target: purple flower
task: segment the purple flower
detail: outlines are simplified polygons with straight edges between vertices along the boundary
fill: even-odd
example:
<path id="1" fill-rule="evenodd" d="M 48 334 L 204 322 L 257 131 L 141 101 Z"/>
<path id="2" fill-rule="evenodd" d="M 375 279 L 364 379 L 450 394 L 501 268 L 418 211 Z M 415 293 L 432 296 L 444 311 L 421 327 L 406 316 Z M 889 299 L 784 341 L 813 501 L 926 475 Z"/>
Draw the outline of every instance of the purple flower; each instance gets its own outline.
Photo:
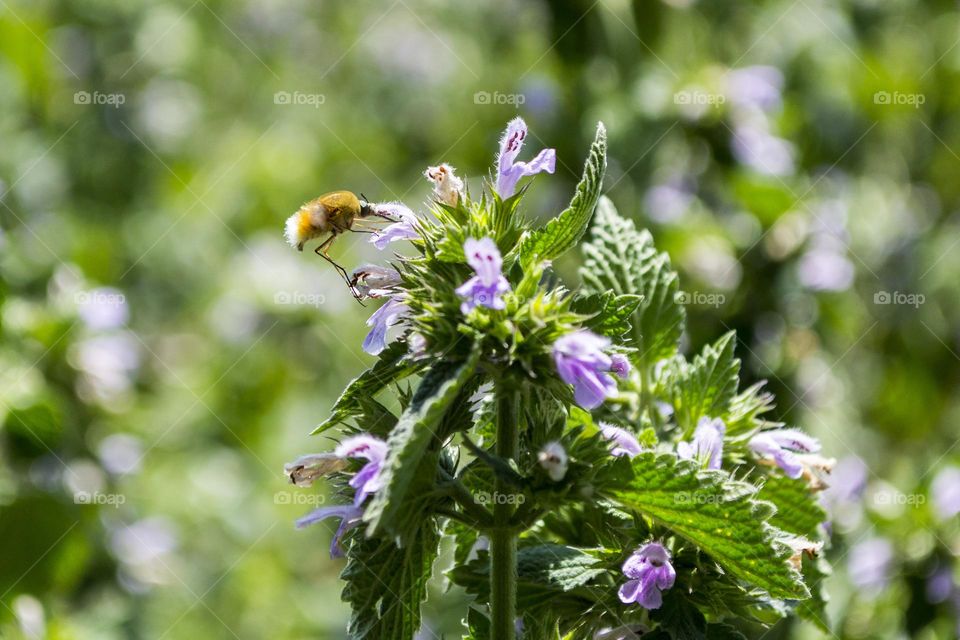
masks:
<path id="1" fill-rule="evenodd" d="M 362 434 L 344 439 L 335 450 L 335 455 L 341 458 L 361 458 L 369 460 L 351 480 L 348 484 L 355 489 L 354 505 L 359 506 L 371 494 L 378 490 L 381 486 L 380 479 L 380 471 L 387 453 L 387 446 L 384 441 L 367 434 Z"/>
<path id="2" fill-rule="evenodd" d="M 631 369 L 630 363 L 626 356 L 617 353 L 611 355 L 611 359 L 612 363 L 611 367 L 611 371 L 617 375 L 620 379 L 627 379 Z"/>
<path id="3" fill-rule="evenodd" d="M 629 431 L 620 427 L 606 423 L 600 422 L 600 430 L 603 437 L 612 442 L 614 446 L 611 451 L 611 455 L 618 457 L 625 455 L 632 458 L 642 452 L 642 448 L 636 437 Z"/>
<path id="4" fill-rule="evenodd" d="M 500 295 L 510 291 L 509 283 L 502 274 L 502 257 L 492 238 L 485 237 L 479 240 L 468 238 L 464 244 L 464 250 L 468 264 L 473 268 L 476 274 L 455 291 L 464 301 L 461 305 L 461 312 L 467 314 L 478 305 L 497 310 L 505 309 L 505 304 Z"/>
<path id="5" fill-rule="evenodd" d="M 384 297 L 395 293 L 394 287 L 400 283 L 401 279 L 399 272 L 393 269 L 376 265 L 364 265 L 354 270 L 351 275 L 355 290 L 360 296 L 373 298 Z"/>
<path id="6" fill-rule="evenodd" d="M 370 240 L 378 249 L 382 250 L 392 241 L 415 239 L 421 237 L 416 229 L 416 215 L 407 207 L 399 203 L 384 203 L 375 206 L 377 213 L 399 220 L 387 226 L 381 231 L 371 235 Z"/>
<path id="7" fill-rule="evenodd" d="M 387 453 L 387 446 L 384 441 L 368 434 L 359 434 L 343 440 L 337 447 L 332 455 L 334 459 L 362 458 L 368 461 L 350 480 L 349 485 L 356 490 L 353 505 L 334 505 L 318 508 L 296 521 L 296 527 L 301 528 L 317 523 L 329 517 L 339 517 L 341 521 L 331 543 L 330 552 L 331 557 L 341 557 L 343 553 L 340 542 L 344 534 L 361 522 L 363 513 L 362 504 L 367 497 L 381 488 L 380 472 Z M 323 456 L 324 467 L 329 467 L 329 454 Z M 314 461 L 324 454 L 317 454 L 306 458 Z M 340 470 L 341 467 L 336 467 L 328 470 Z"/>
<path id="8" fill-rule="evenodd" d="M 956 467 L 946 467 L 938 473 L 931 484 L 930 489 L 934 510 L 941 520 L 946 520 L 960 513 L 960 470 Z"/>
<path id="9" fill-rule="evenodd" d="M 500 151 L 497 163 L 497 178 L 496 191 L 502 199 L 506 199 L 514 195 L 519 179 L 526 176 L 531 176 L 544 171 L 554 174 L 556 159 L 556 153 L 554 149 L 543 149 L 531 162 L 516 162 L 516 158 L 522 147 L 527 134 L 527 127 L 522 118 L 518 117 L 510 121 L 500 143 Z"/>
<path id="10" fill-rule="evenodd" d="M 694 432 L 693 442 L 679 442 L 677 446 L 678 457 L 682 459 L 696 459 L 705 464 L 708 469 L 721 469 L 723 446 L 723 437 L 725 433 L 725 423 L 719 418 L 713 419 L 706 417 L 701 417 Z"/>
<path id="11" fill-rule="evenodd" d="M 363 510 L 355 505 L 334 505 L 318 508 L 295 522 L 296 528 L 303 528 L 321 521 L 329 517 L 337 517 L 342 520 L 331 542 L 330 553 L 331 558 L 343 557 L 344 553 L 340 543 L 343 535 L 347 532 L 361 523 Z"/>
<path id="12" fill-rule="evenodd" d="M 559 375 L 564 382 L 574 385 L 576 403 L 587 409 L 592 409 L 600 405 L 605 398 L 616 393 L 617 388 L 616 381 L 607 373 L 613 368 L 613 359 L 603 351 L 610 345 L 610 340 L 586 330 L 579 330 L 567 334 L 557 339 L 553 346 L 553 354 Z"/>
<path id="13" fill-rule="evenodd" d="M 395 298 L 389 298 L 387 302 L 371 315 L 366 324 L 371 328 L 362 345 L 363 350 L 372 355 L 377 355 L 386 348 L 386 337 L 387 329 L 400 321 L 403 316 L 409 312 L 409 307 Z"/>
<path id="14" fill-rule="evenodd" d="M 755 453 L 765 456 L 772 456 L 777 465 L 792 479 L 798 479 L 803 473 L 802 459 L 795 453 L 810 453 L 819 451 L 820 443 L 814 438 L 797 429 L 779 429 L 759 433 L 749 441 L 749 446 Z"/>
<path id="15" fill-rule="evenodd" d="M 656 542 L 650 542 L 641 548 L 625 561 L 622 571 L 629 580 L 619 588 L 619 598 L 624 604 L 637 603 L 647 609 L 658 609 L 662 603 L 662 590 L 667 590 L 674 585 L 676 574 L 670 562 L 670 554 L 664 546 Z"/>

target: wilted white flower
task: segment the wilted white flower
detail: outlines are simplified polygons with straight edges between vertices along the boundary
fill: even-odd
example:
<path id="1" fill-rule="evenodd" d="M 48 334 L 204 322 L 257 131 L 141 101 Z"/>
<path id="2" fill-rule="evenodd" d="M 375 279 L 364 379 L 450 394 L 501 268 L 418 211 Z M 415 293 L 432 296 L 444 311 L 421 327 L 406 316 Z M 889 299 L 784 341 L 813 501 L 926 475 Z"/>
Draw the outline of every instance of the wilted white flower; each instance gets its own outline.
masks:
<path id="1" fill-rule="evenodd" d="M 546 470 L 549 477 L 555 482 L 559 482 L 565 477 L 568 467 L 568 457 L 566 451 L 559 442 L 550 442 L 543 447 L 538 455 L 538 459 L 540 466 Z"/>

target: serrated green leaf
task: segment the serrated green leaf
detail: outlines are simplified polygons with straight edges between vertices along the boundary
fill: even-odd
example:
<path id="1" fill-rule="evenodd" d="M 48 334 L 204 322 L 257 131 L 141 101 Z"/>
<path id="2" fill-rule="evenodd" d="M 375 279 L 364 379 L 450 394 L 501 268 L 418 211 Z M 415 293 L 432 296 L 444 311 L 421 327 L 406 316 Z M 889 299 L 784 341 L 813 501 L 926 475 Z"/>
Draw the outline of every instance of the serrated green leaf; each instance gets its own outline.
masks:
<path id="1" fill-rule="evenodd" d="M 697 355 L 692 362 L 681 367 L 675 383 L 674 403 L 678 424 L 687 432 L 691 431 L 701 417 L 725 417 L 731 402 L 736 394 L 739 381 L 740 360 L 734 356 L 735 333 L 731 331 L 724 335 L 713 345 L 707 345 L 701 354 Z"/>
<path id="2" fill-rule="evenodd" d="M 586 161 L 583 173 L 570 204 L 560 215 L 549 221 L 544 227 L 525 236 L 521 241 L 519 247 L 519 260 L 521 265 L 528 265 L 557 258 L 577 244 L 588 227 L 599 197 L 606 168 L 606 132 L 602 123 L 598 123 L 595 138 Z"/>
<path id="3" fill-rule="evenodd" d="M 802 599 L 810 596 L 799 574 L 786 563 L 791 552 L 779 541 L 786 535 L 768 522 L 771 512 L 770 506 L 756 500 L 756 486 L 730 479 L 724 472 L 699 470 L 699 466 L 689 461 L 681 461 L 672 453 L 656 454 L 650 452 L 637 455 L 631 462 L 633 477 L 620 489 L 611 490 L 612 496 L 623 505 L 652 519 L 695 545 L 708 554 L 726 571 L 752 586 L 765 590 L 774 598 Z"/>
<path id="4" fill-rule="evenodd" d="M 824 592 L 823 585 L 824 580 L 830 575 L 831 571 L 829 564 L 822 558 L 812 559 L 804 555 L 802 559 L 803 566 L 802 570 L 805 583 L 809 586 L 812 597 L 800 603 L 797 608 L 797 616 L 813 624 L 824 633 L 830 633 L 826 608 L 828 598 Z"/>
<path id="5" fill-rule="evenodd" d="M 605 573 L 596 557 L 579 549 L 558 544 L 543 544 L 521 548 L 518 552 L 518 574 L 520 578 L 566 591 L 585 585 L 595 578 Z"/>
<path id="6" fill-rule="evenodd" d="M 676 300 L 679 289 L 677 273 L 673 271 L 668 255 L 656 252 L 652 237 L 646 230 L 638 231 L 632 221 L 621 216 L 608 198 L 600 197 L 595 216 L 591 240 L 582 247 L 585 260 L 580 272 L 586 291 L 597 293 L 611 291 L 621 295 L 628 294 L 641 296 L 642 300 L 635 312 L 633 321 L 635 345 L 638 349 L 637 357 L 642 364 L 649 365 L 674 354 L 684 326 L 685 310 Z"/>
<path id="7" fill-rule="evenodd" d="M 400 548 L 390 539 L 356 537 L 347 554 L 348 561 L 340 577 L 346 582 L 341 598 L 352 606 L 352 614 L 348 628 L 349 637 L 359 640 L 381 640 L 397 638 L 412 638 L 421 627 L 420 604 L 426 599 L 426 586 L 431 573 L 431 567 L 438 553 L 440 533 L 432 521 L 422 525 L 404 547 Z"/>
<path id="8" fill-rule="evenodd" d="M 312 431 L 311 435 L 319 434 L 363 411 L 363 399 L 372 396 L 391 384 L 399 381 L 419 370 L 423 366 L 406 358 L 409 350 L 407 343 L 398 341 L 389 345 L 372 367 L 350 382 L 332 408 L 330 417 Z"/>
<path id="9" fill-rule="evenodd" d="M 397 516 L 407 505 L 407 495 L 418 476 L 420 463 L 437 437 L 437 429 L 448 409 L 472 376 L 479 360 L 480 351 L 475 347 L 467 360 L 459 363 L 439 362 L 427 372 L 410 402 L 387 440 L 388 454 L 381 471 L 382 488 L 376 494 L 364 513 L 364 521 L 368 523 L 368 531 L 371 535 L 384 528 L 402 539 L 408 524 L 416 523 L 416 513 L 407 512 L 402 519 Z M 420 483 L 429 486 L 435 476 L 419 473 Z"/>
<path id="10" fill-rule="evenodd" d="M 587 328 L 599 334 L 614 338 L 620 338 L 632 329 L 631 318 L 641 303 L 643 297 L 629 294 L 619 295 L 608 291 L 575 298 L 571 306 L 571 312 L 590 316 L 583 324 Z"/>
<path id="11" fill-rule="evenodd" d="M 806 479 L 792 479 L 778 474 L 767 476 L 758 493 L 760 499 L 773 503 L 777 508 L 777 512 L 771 519 L 771 523 L 784 531 L 814 540 L 820 537 L 818 531 L 819 525 L 827 519 L 827 515 L 807 486 Z"/>

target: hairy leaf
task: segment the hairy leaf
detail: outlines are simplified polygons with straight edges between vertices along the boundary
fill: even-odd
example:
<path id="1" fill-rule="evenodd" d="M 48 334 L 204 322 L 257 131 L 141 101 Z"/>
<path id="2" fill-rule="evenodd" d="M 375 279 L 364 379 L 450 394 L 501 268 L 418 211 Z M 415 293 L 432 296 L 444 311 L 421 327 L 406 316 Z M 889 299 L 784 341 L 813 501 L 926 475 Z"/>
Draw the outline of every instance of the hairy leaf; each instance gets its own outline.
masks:
<path id="1" fill-rule="evenodd" d="M 412 638 L 420 628 L 420 603 L 426 599 L 426 586 L 431 573 L 432 564 L 438 553 L 440 534 L 433 522 L 429 521 L 417 531 L 404 547 L 399 548 L 392 539 L 355 537 L 347 555 L 349 559 L 340 577 L 346 582 L 341 598 L 353 607 L 348 629 L 351 638 L 362 640 L 383 640 L 397 638 Z"/>
<path id="2" fill-rule="evenodd" d="M 407 506 L 407 495 L 416 481 L 427 488 L 433 481 L 435 472 L 421 473 L 420 462 L 430 449 L 436 457 L 437 447 L 431 448 L 437 438 L 437 429 L 449 408 L 475 371 L 480 355 L 479 349 L 474 349 L 467 361 L 456 363 L 441 362 L 434 365 L 424 377 L 411 401 L 388 438 L 388 454 L 381 471 L 382 488 L 377 492 L 364 514 L 364 520 L 369 524 L 368 531 L 372 534 L 383 527 L 401 539 L 411 524 L 416 524 L 416 513 L 409 511 L 400 515 Z"/>
<path id="3" fill-rule="evenodd" d="M 692 430 L 700 417 L 725 417 L 731 402 L 737 392 L 740 361 L 734 356 L 735 332 L 728 332 L 713 345 L 707 345 L 701 354 L 697 355 L 691 364 L 684 363 L 680 366 L 675 384 L 674 401 L 678 424 L 687 431 Z"/>
<path id="4" fill-rule="evenodd" d="M 520 263 L 525 266 L 536 262 L 556 259 L 577 244 L 588 227 L 599 197 L 606 168 L 606 132 L 602 123 L 598 123 L 595 138 L 586 161 L 583 174 L 569 206 L 558 216 L 547 223 L 544 227 L 529 234 L 521 240 L 519 251 Z"/>
<path id="5" fill-rule="evenodd" d="M 814 540 L 819 537 L 818 526 L 827 519 L 827 515 L 807 486 L 806 479 L 791 479 L 785 476 L 771 474 L 765 480 L 758 494 L 759 498 L 777 505 L 777 512 L 770 522 L 784 531 Z"/>
<path id="6" fill-rule="evenodd" d="M 622 295 L 626 294 L 642 296 L 642 300 L 633 316 L 634 336 L 640 362 L 648 365 L 674 354 L 684 326 L 685 312 L 677 297 L 679 290 L 677 274 L 673 271 L 667 254 L 656 252 L 651 235 L 646 230 L 638 231 L 632 221 L 621 216 L 608 198 L 602 196 L 597 207 L 591 240 L 582 247 L 585 260 L 580 272 L 586 291 L 598 293 L 610 291 Z"/>
<path id="7" fill-rule="evenodd" d="M 666 527 L 695 545 L 708 554 L 725 570 L 744 582 L 766 591 L 775 598 L 801 599 L 810 596 L 799 574 L 787 564 L 789 550 L 780 542 L 786 534 L 769 523 L 774 510 L 771 504 L 757 500 L 757 489 L 753 485 L 730 479 L 725 473 L 714 471 L 701 471 L 698 465 L 688 461 L 681 461 L 673 454 L 655 454 L 651 452 L 638 455 L 632 461 L 633 477 L 620 489 L 611 490 L 613 497 L 626 507 L 633 509 Z"/>
<path id="8" fill-rule="evenodd" d="M 575 298 L 571 307 L 572 312 L 591 316 L 583 323 L 587 328 L 599 334 L 618 339 L 630 331 L 632 327 L 630 319 L 642 302 L 642 297 L 630 294 L 618 295 L 610 291 L 598 293 L 587 296 Z"/>
<path id="9" fill-rule="evenodd" d="M 364 399 L 372 396 L 391 384 L 399 381 L 420 369 L 422 365 L 406 358 L 409 348 L 405 342 L 397 341 L 389 345 L 372 367 L 350 382 L 332 408 L 330 417 L 312 431 L 311 435 L 318 434 L 362 412 Z"/>

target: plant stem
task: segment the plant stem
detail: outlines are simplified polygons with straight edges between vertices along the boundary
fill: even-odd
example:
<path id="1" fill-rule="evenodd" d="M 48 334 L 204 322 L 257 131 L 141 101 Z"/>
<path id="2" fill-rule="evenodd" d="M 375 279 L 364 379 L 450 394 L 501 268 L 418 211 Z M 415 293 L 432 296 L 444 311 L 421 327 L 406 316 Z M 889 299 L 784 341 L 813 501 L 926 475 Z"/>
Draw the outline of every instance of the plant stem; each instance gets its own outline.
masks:
<path id="1" fill-rule="evenodd" d="M 515 640 L 517 561 L 517 534 L 510 525 L 514 509 L 513 501 L 507 500 L 507 493 L 513 489 L 499 477 L 495 481 L 493 513 L 494 526 L 491 531 L 490 548 L 491 574 L 491 639 L 496 640 Z M 518 420 L 520 395 L 517 388 L 506 381 L 495 388 L 497 400 L 495 451 L 504 460 L 516 458 L 518 445 Z"/>

